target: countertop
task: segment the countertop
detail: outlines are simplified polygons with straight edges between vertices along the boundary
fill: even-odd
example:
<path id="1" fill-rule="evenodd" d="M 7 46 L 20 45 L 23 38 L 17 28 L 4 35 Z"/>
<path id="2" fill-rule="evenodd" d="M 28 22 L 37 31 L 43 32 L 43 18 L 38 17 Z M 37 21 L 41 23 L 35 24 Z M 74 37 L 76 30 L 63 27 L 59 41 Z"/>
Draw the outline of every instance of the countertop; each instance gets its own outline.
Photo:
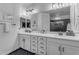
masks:
<path id="1" fill-rule="evenodd" d="M 24 32 L 24 30 L 18 30 L 18 34 L 25 34 L 30 35 L 41 36 L 45 37 L 56 38 L 66 40 L 72 40 L 79 41 L 79 35 L 73 36 L 60 35 L 56 34 L 46 33 L 42 34 L 44 33 L 33 32 L 29 33 L 28 32 Z"/>

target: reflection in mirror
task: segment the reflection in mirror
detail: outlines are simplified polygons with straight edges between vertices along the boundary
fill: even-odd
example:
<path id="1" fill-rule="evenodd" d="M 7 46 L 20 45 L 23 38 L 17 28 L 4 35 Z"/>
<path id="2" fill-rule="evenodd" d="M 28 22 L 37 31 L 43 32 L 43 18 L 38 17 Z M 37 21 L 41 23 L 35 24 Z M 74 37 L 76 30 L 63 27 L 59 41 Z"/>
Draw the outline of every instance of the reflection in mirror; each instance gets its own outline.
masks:
<path id="1" fill-rule="evenodd" d="M 66 32 L 68 30 L 72 30 L 68 28 L 72 27 L 69 25 L 71 25 L 70 22 L 70 9 L 64 10 L 61 9 L 61 11 L 57 11 L 57 12 L 50 13 L 50 32 Z"/>

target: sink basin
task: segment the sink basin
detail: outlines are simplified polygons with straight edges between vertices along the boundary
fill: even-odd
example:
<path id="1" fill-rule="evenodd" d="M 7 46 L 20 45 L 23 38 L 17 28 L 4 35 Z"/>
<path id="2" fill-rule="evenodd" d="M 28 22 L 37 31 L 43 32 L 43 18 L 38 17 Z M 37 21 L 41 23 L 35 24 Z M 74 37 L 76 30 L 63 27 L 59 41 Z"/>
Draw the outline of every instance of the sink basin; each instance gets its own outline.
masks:
<path id="1" fill-rule="evenodd" d="M 31 31 L 29 30 L 25 30 L 25 32 L 31 33 Z"/>

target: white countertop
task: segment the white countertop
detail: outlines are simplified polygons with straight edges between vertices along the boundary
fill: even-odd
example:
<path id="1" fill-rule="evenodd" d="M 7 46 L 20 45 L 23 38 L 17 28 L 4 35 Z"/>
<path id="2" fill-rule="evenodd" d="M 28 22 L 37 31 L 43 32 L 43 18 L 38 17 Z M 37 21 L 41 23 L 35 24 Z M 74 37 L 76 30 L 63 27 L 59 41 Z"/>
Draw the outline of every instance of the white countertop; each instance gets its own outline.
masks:
<path id="1" fill-rule="evenodd" d="M 24 30 L 19 30 L 18 33 L 21 34 L 33 35 L 38 36 L 48 37 L 52 38 L 56 38 L 68 40 L 74 40 L 79 41 L 79 36 L 78 35 L 76 36 L 72 36 L 60 35 L 47 33 L 43 34 L 44 33 L 32 32 L 30 33 L 26 32 L 22 31 Z"/>

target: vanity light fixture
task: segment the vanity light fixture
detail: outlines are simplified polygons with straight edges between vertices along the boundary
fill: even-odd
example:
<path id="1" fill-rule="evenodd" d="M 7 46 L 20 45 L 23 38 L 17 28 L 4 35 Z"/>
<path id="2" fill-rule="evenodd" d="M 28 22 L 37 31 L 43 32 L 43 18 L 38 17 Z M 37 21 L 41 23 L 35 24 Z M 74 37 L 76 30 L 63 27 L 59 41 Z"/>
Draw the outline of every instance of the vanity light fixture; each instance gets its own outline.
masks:
<path id="1" fill-rule="evenodd" d="M 33 8 L 31 9 L 26 9 L 26 12 L 33 12 L 34 9 Z"/>
<path id="2" fill-rule="evenodd" d="M 55 9 L 56 9 L 69 6 L 73 4 L 70 3 L 52 3 L 52 8 Z"/>
<path id="3" fill-rule="evenodd" d="M 26 12 L 27 16 L 31 15 L 38 12 L 38 9 L 30 8 L 25 10 L 27 11 Z"/>
<path id="4" fill-rule="evenodd" d="M 32 8 L 26 8 L 28 9 L 24 8 L 20 8 L 20 14 L 18 15 L 23 16 L 29 16 L 33 14 L 38 12 L 38 9 Z"/>

